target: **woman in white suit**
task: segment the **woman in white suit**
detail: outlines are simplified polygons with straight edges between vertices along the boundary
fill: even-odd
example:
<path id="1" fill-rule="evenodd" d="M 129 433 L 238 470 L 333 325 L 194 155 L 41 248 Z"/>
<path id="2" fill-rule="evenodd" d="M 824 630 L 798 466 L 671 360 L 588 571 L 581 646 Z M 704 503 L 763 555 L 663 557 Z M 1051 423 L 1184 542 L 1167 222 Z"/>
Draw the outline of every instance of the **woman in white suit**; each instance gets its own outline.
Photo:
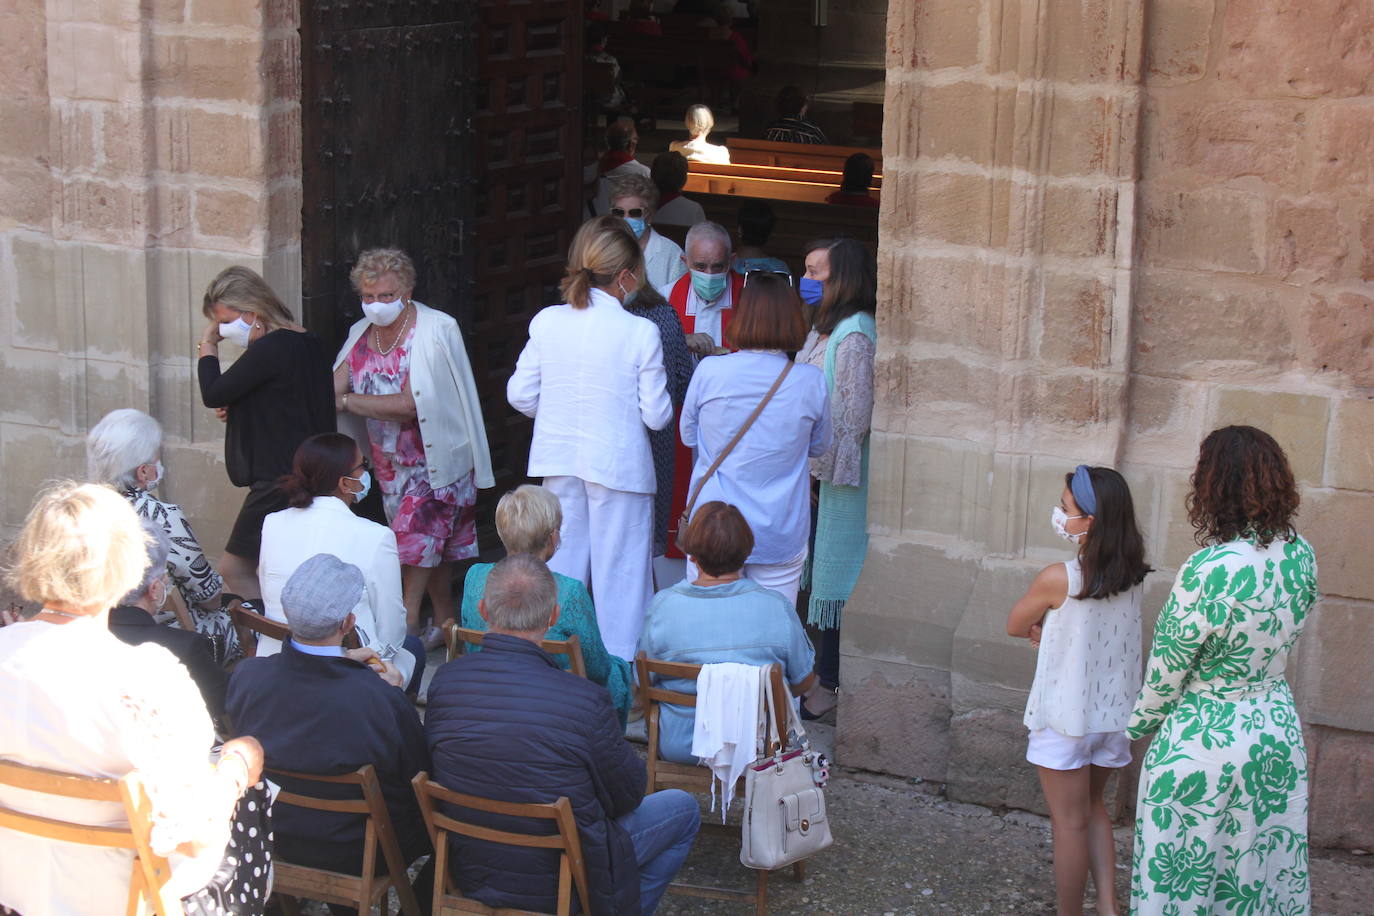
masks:
<path id="1" fill-rule="evenodd" d="M 665 428 L 673 419 L 657 326 L 623 308 L 645 282 L 643 254 L 637 240 L 623 219 L 604 215 L 584 224 L 573 239 L 562 289 L 567 303 L 543 309 L 530 323 L 529 338 L 507 387 L 509 404 L 535 420 L 528 471 L 559 497 L 563 515 L 560 551 L 550 560 L 550 569 L 589 584 L 594 593 L 602 635 L 608 651 L 627 660 L 632 659 L 652 589 L 651 563 L 653 504 L 656 481 L 647 431 Z"/>
<path id="2" fill-rule="evenodd" d="M 365 496 L 371 485 L 370 465 L 353 439 L 337 432 L 313 436 L 300 445 L 294 456 L 292 473 L 280 481 L 291 507 L 266 516 L 258 569 L 265 616 L 285 623 L 280 594 L 293 573 L 310 557 L 324 552 L 359 568 L 365 576 L 365 592 L 353 611 L 362 647 L 349 653 L 361 662 L 374 654 L 387 664 L 379 673 L 386 680 L 413 693 L 422 676 L 425 654 L 418 637 L 407 634 L 396 536 L 390 528 L 355 515 L 349 506 Z M 277 640 L 260 639 L 257 655 L 275 654 L 281 648 Z"/>

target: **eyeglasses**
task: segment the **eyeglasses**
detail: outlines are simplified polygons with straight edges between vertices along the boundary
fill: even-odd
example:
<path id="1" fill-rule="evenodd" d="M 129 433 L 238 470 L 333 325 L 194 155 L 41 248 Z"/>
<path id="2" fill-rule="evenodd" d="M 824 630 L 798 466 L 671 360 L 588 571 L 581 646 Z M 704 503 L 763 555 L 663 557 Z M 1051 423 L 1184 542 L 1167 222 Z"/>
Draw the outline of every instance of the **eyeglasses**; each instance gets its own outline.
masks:
<path id="1" fill-rule="evenodd" d="M 646 213 L 645 209 L 641 208 L 636 208 L 628 210 L 621 208 L 612 207 L 609 212 L 613 216 L 624 219 L 629 218 L 639 219 L 645 217 Z"/>
<path id="2" fill-rule="evenodd" d="M 763 268 L 749 270 L 744 273 L 744 278 L 743 287 L 747 287 L 752 277 L 769 276 L 785 279 L 789 286 L 793 286 L 793 279 L 790 273 L 776 270 Z"/>

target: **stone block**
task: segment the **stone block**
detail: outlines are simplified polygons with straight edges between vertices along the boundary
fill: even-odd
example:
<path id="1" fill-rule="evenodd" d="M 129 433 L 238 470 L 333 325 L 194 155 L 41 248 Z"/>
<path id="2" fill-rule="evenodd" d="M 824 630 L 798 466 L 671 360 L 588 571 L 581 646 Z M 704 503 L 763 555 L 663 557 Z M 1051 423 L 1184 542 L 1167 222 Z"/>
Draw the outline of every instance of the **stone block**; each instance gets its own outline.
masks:
<path id="1" fill-rule="evenodd" d="M 1031 456 L 1027 486 L 1023 488 L 1024 503 L 1016 508 L 1016 514 L 1025 520 L 1022 543 L 1029 557 L 1042 566 L 1068 559 L 1074 548 L 1053 530 L 1050 520 L 1052 509 L 1058 505 L 1065 486 L 1064 475 L 1073 471 L 1078 462 L 1071 459 L 1048 456 Z"/>
<path id="2" fill-rule="evenodd" d="M 948 673 L 919 667 L 895 665 L 842 654 L 845 677 L 837 718 L 837 761 L 848 767 L 943 782 L 948 771 L 950 706 Z"/>
<path id="3" fill-rule="evenodd" d="M 150 204 L 147 215 L 147 239 L 166 247 L 183 249 L 193 247 L 194 223 L 193 198 L 191 188 L 181 183 L 177 184 L 158 182 L 150 190 Z"/>
<path id="4" fill-rule="evenodd" d="M 222 26 L 238 26 L 250 28 L 258 28 L 264 24 L 265 13 L 263 0 L 244 2 L 240 0 L 191 0 L 187 5 L 189 22 L 199 25 Z"/>
<path id="5" fill-rule="evenodd" d="M 87 356 L 146 365 L 148 358 L 148 298 L 147 275 L 143 252 L 118 249 L 91 245 L 82 252 L 82 280 L 86 326 L 88 330 Z"/>
<path id="6" fill-rule="evenodd" d="M 998 358 L 1002 356 L 1003 311 L 1007 307 L 1008 289 L 1024 274 L 1016 269 L 970 257 L 964 258 L 923 251 L 903 251 L 884 262 L 890 266 L 880 273 L 880 301 L 885 303 L 884 312 L 902 328 L 898 339 L 919 340 L 924 344 L 949 344 Z"/>
<path id="7" fill-rule="evenodd" d="M 1155 97 L 1147 105 L 1144 134 L 1146 170 L 1178 180 L 1177 171 L 1187 171 L 1210 183 L 1255 177 L 1276 187 L 1298 190 L 1302 183 L 1302 156 L 1307 144 L 1305 131 L 1310 107 L 1301 103 L 1278 101 L 1209 100 L 1200 98 Z"/>
<path id="8" fill-rule="evenodd" d="M 41 166 L 8 165 L 0 171 L 0 209 L 7 224 L 48 232 L 52 230 L 54 183 L 49 169 Z"/>
<path id="9" fill-rule="evenodd" d="M 897 172 L 895 176 L 895 195 L 886 197 L 887 216 L 895 225 L 911 227 L 922 241 L 981 247 L 994 247 L 1002 243 L 1006 216 L 1010 205 L 1010 181 L 990 180 L 981 176 L 932 172 Z M 885 189 L 890 178 L 885 175 Z"/>
<path id="10" fill-rule="evenodd" d="M 271 239 L 271 246 L 265 262 L 263 276 L 289 310 L 299 318 L 301 314 L 302 290 L 302 262 L 300 246 L 297 236 L 283 244 L 281 239 Z"/>
<path id="11" fill-rule="evenodd" d="M 299 10 L 299 3 L 294 0 L 263 0 L 263 22 L 268 30 L 278 29 L 295 30 L 299 28 L 300 23 Z"/>
<path id="12" fill-rule="evenodd" d="M 1123 38 L 1129 27 L 1119 19 L 1126 11 L 1122 5 L 1111 3 L 1084 3 L 1079 0 L 1048 0 L 1041 13 L 1040 28 L 1043 33 L 1035 36 L 1040 53 L 1047 56 L 1048 60 L 1024 59 L 1020 72 L 1030 75 L 1032 65 L 1044 68 L 1042 72 L 1035 72 L 1034 76 L 1062 82 L 1113 82 L 1123 80 L 1133 85 L 1139 74 L 1138 64 L 1124 58 Z"/>
<path id="13" fill-rule="evenodd" d="M 1339 207 L 1333 202 L 1299 202 L 1280 199 L 1274 203 L 1269 239 L 1268 272 L 1294 283 L 1307 284 L 1314 281 L 1335 279 L 1341 272 L 1349 251 L 1340 221 Z"/>
<path id="14" fill-rule="evenodd" d="M 191 290 L 188 253 L 183 249 L 157 248 L 149 250 L 146 263 L 147 277 L 147 317 L 149 336 L 150 357 L 153 362 L 184 361 L 188 365 L 194 361 L 194 344 L 207 322 L 200 312 L 202 290 Z"/>
<path id="15" fill-rule="evenodd" d="M 916 5 L 891 4 L 889 11 L 887 27 L 887 66 L 891 68 L 904 67 L 924 70 L 972 66 L 979 62 L 979 42 L 982 31 L 980 20 L 983 5 L 951 0 L 927 0 Z"/>
<path id="16" fill-rule="evenodd" d="M 898 81 L 890 89 L 885 111 L 902 113 L 906 129 L 897 131 L 899 155 L 935 160 L 945 157 L 987 165 L 992 165 L 997 124 L 996 102 L 998 90 L 978 83 L 962 82 L 945 85 L 923 85 L 908 81 Z"/>
<path id="17" fill-rule="evenodd" d="M 1024 709 L 1024 697 L 1032 682 L 1035 669 L 1035 654 L 1026 640 L 1006 635 L 1006 619 L 1013 605 L 1022 597 L 1043 564 L 1032 562 L 986 559 L 980 565 L 966 609 L 960 618 L 953 642 L 952 669 L 960 678 L 965 697 L 955 696 L 956 712 L 974 707 L 999 704 L 1019 710 Z"/>
<path id="18" fill-rule="evenodd" d="M 928 531 L 976 542 L 982 538 L 988 509 L 988 476 L 992 466 L 989 449 L 954 439 L 925 439 L 913 437 L 906 441 L 904 478 L 901 486 L 902 526 L 903 531 Z"/>
<path id="19" fill-rule="evenodd" d="M 1117 227 L 1117 192 L 1113 189 L 1060 184 L 1049 182 L 1042 189 L 1040 240 L 1043 253 L 1078 258 L 1096 258 L 1111 253 L 1115 247 Z"/>
<path id="20" fill-rule="evenodd" d="M 1140 198 L 1142 262 L 1151 265 L 1249 273 L 1257 273 L 1263 266 L 1263 241 L 1267 214 L 1263 200 L 1252 194 L 1219 190 L 1181 191 L 1145 182 Z"/>
<path id="21" fill-rule="evenodd" d="M 48 240 L 14 234 L 10 240 L 14 271 L 12 292 L 14 309 L 13 344 L 18 347 L 47 350 L 57 350 L 60 341 L 54 319 L 55 268 L 53 246 Z"/>
<path id="22" fill-rule="evenodd" d="M 1203 430 L 1206 396 L 1205 384 L 1201 382 L 1159 378 L 1135 373 L 1131 380 L 1129 403 L 1129 444 L 1127 452 L 1133 462 L 1158 466 L 1187 467 L 1194 461 Z"/>
<path id="23" fill-rule="evenodd" d="M 143 110 L 130 106 L 109 106 L 102 112 L 100 123 L 101 164 L 103 169 L 111 173 L 143 176 L 148 172 L 152 159 L 145 123 L 146 114 Z"/>
<path id="24" fill-rule="evenodd" d="M 9 349 L 0 360 L 0 390 L 4 391 L 3 416 L 6 422 L 20 423 L 36 427 L 59 428 L 66 418 L 62 413 L 64 388 L 62 374 L 69 370 L 68 363 L 55 352 L 19 349 Z"/>
<path id="25" fill-rule="evenodd" d="M 1042 311 L 1039 316 L 1039 337 L 1036 353 L 1044 365 L 1091 368 L 1104 366 L 1110 359 L 1113 289 L 1100 279 L 1045 271 L 1043 275 L 1044 290 Z"/>
<path id="26" fill-rule="evenodd" d="M 60 206 L 55 233 L 62 238 L 118 245 L 136 245 L 143 241 L 146 230 L 146 195 L 144 191 L 127 185 L 87 179 L 71 179 L 61 183 L 57 190 Z"/>
<path id="27" fill-rule="evenodd" d="M 1146 18 L 1146 69 L 1151 85 L 1176 85 L 1195 81 L 1202 77 L 1206 70 L 1216 0 L 1156 0 L 1149 8 Z"/>
<path id="28" fill-rule="evenodd" d="M 1374 147 L 1374 108 L 1362 100 L 1328 105 L 1318 108 L 1314 130 L 1315 140 L 1312 146 L 1312 160 L 1315 165 L 1311 186 L 1317 191 L 1347 191 L 1367 198 L 1374 183 L 1374 162 L 1368 151 Z"/>
<path id="29" fill-rule="evenodd" d="M 197 538 L 213 565 L 217 566 L 234 521 L 247 491 L 233 487 L 228 480 L 222 460 L 222 446 L 218 443 L 203 446 L 164 441 L 162 457 L 166 470 L 167 481 L 162 488 L 168 499 L 182 506 L 192 521 Z"/>
<path id="30" fill-rule="evenodd" d="M 1301 669 L 1290 663 L 1288 673 L 1291 683 L 1301 683 L 1304 701 L 1301 705 L 1305 724 L 1329 726 L 1353 731 L 1374 732 L 1374 657 L 1368 650 L 1374 642 L 1374 604 L 1326 598 L 1321 600 L 1307 622 L 1300 640 L 1302 647 Z"/>
<path id="31" fill-rule="evenodd" d="M 42 4 L 32 4 L 27 7 L 28 14 L 6 16 L 0 32 L 0 86 L 4 86 L 6 98 L 33 100 L 43 103 L 48 101 L 48 72 L 47 23 Z"/>
<path id="32" fill-rule="evenodd" d="M 162 423 L 165 441 L 189 441 L 193 432 L 193 416 L 197 410 L 203 410 L 193 364 L 189 357 L 154 365 L 150 369 L 149 412 Z M 216 473 L 225 473 L 221 467 Z"/>
<path id="33" fill-rule="evenodd" d="M 1303 315 L 1306 323 L 1303 362 L 1319 377 L 1325 375 L 1343 377 L 1357 387 L 1374 387 L 1374 298 L 1350 292 L 1326 295 L 1312 294 Z"/>
<path id="34" fill-rule="evenodd" d="M 869 471 L 870 495 L 868 510 L 868 531 L 872 534 L 891 536 L 899 532 L 902 526 L 902 500 L 891 498 L 891 494 L 901 493 L 903 480 L 906 472 L 905 449 L 907 437 L 899 431 L 891 431 L 878 425 L 876 410 L 870 441 L 870 467 Z"/>
<path id="35" fill-rule="evenodd" d="M 37 160 L 48 156 L 50 147 L 49 140 L 49 121 L 51 106 L 45 100 L 7 97 L 0 100 L 0 155 L 41 165 Z"/>
<path id="36" fill-rule="evenodd" d="M 100 127 L 95 109 L 85 106 L 79 107 L 69 103 L 61 103 L 53 106 L 53 122 L 56 127 L 56 141 L 58 160 L 54 165 L 60 170 L 72 172 L 80 171 L 89 172 L 99 169 L 102 163 Z"/>
<path id="37" fill-rule="evenodd" d="M 22 525 L 33 503 L 35 495 L 48 483 L 60 479 L 79 479 L 84 476 L 85 453 L 84 436 L 64 436 L 52 429 L 0 421 L 0 464 L 5 470 L 5 486 L 0 487 L 0 499 L 4 502 L 0 513 L 6 526 L 17 528 Z"/>
<path id="38" fill-rule="evenodd" d="M 1215 428 L 1230 425 L 1250 425 L 1264 430 L 1274 437 L 1287 454 L 1293 472 L 1300 484 L 1317 485 L 1322 484 L 1325 461 L 1325 449 L 1331 404 L 1325 397 L 1254 390 L 1250 388 L 1224 388 L 1217 391 L 1210 427 Z"/>
<path id="39" fill-rule="evenodd" d="M 1374 400 L 1358 397 L 1334 398 L 1330 443 L 1325 478 L 1328 485 L 1341 489 L 1374 491 Z"/>
<path id="40" fill-rule="evenodd" d="M 258 197 L 231 190 L 200 189 L 194 192 L 194 206 L 195 225 L 198 237 L 229 241 L 235 247 L 244 246 L 261 248 L 266 227 L 266 206 Z"/>
<path id="41" fill-rule="evenodd" d="M 299 101 L 301 94 L 301 70 L 299 33 L 289 32 L 267 40 L 263 46 L 261 71 L 264 87 L 265 99 L 270 102 L 282 100 Z M 219 0 L 231 4 L 234 0 Z"/>
<path id="42" fill-rule="evenodd" d="M 1374 737 L 1367 733 L 1347 731 L 1316 725 L 1305 729 L 1309 759 L 1309 842 L 1314 847 L 1362 848 L 1367 850 L 1374 846 Z"/>
<path id="43" fill-rule="evenodd" d="M 146 63 L 146 79 L 150 90 L 161 97 L 234 101 L 258 103 L 264 101 L 263 85 L 258 71 L 262 48 L 261 40 L 245 38 L 213 38 L 174 34 L 154 34 Z"/>
<path id="44" fill-rule="evenodd" d="M 1055 98 L 1049 127 L 1049 146 L 1045 167 L 1049 174 L 1057 176 L 1089 176 L 1104 175 L 1125 180 L 1134 177 L 1137 167 L 1135 137 L 1139 128 L 1137 103 L 1121 98 L 1094 96 L 1080 97 L 1066 94 Z"/>
<path id="45" fill-rule="evenodd" d="M 299 182 L 302 171 L 302 157 L 301 148 L 302 138 L 301 111 L 297 103 L 281 111 L 275 111 L 268 117 L 266 172 L 269 179 L 291 178 Z"/>
<path id="46" fill-rule="evenodd" d="M 1374 45 L 1368 37 L 1374 32 L 1374 6 L 1346 0 L 1316 0 L 1295 5 L 1282 0 L 1230 0 L 1225 9 L 1216 72 L 1221 84 L 1234 83 L 1244 94 L 1303 98 L 1356 96 L 1374 91 Z"/>
<path id="47" fill-rule="evenodd" d="M 1010 807 L 1047 813 L 1035 767 L 1025 761 L 1027 731 L 1022 723 L 1022 715 L 1007 709 L 976 709 L 954 715 L 949 726 L 951 736 L 947 795 L 951 800 L 994 807 Z"/>
<path id="48" fill-rule="evenodd" d="M 1037 424 L 1011 427 L 999 431 L 1004 437 L 999 446 L 1014 443 L 1033 451 L 1053 449 L 1067 436 L 1077 438 L 1079 447 L 1088 450 L 1110 442 L 1125 417 L 1125 378 L 1114 374 L 1039 370 L 1013 376 L 1010 393 L 1013 416 L 1037 417 Z"/>
<path id="49" fill-rule="evenodd" d="M 1318 564 L 1318 582 L 1321 592 L 1328 596 L 1374 601 L 1374 567 L 1369 563 L 1368 534 L 1370 513 L 1374 511 L 1374 494 L 1345 491 L 1304 490 L 1297 524 L 1298 530 L 1309 540 L 1315 551 Z"/>
<path id="50" fill-rule="evenodd" d="M 73 99 L 111 101 L 136 97 L 140 58 L 137 33 L 117 26 L 89 24 L 66 24 L 57 26 L 53 31 L 66 52 L 48 56 L 53 96 Z"/>
<path id="51" fill-rule="evenodd" d="M 1189 520 L 1185 500 L 1191 488 L 1192 465 L 1186 471 L 1166 472 L 1162 476 L 1159 516 L 1156 522 L 1157 537 L 1155 541 L 1161 548 L 1152 554 L 1152 564 L 1161 569 L 1179 569 L 1190 555 L 1200 548 L 1195 538 L 1195 531 Z M 1196 462 L 1196 451 L 1190 465 Z"/>
<path id="52" fill-rule="evenodd" d="M 86 359 L 84 365 L 84 399 L 78 406 L 78 417 L 84 414 L 82 425 L 89 429 L 112 410 L 129 407 L 149 412 L 151 405 L 150 378 L 146 362 L 122 361 L 118 362 L 96 359 Z"/>
<path id="53" fill-rule="evenodd" d="M 267 232 L 269 244 L 289 240 L 298 240 L 301 236 L 302 222 L 303 190 L 300 184 L 291 182 L 282 182 L 271 190 L 268 200 Z"/>
<path id="54" fill-rule="evenodd" d="M 258 118 L 188 107 L 172 108 L 158 111 L 159 134 L 156 153 L 159 168 L 166 171 L 185 172 L 206 176 L 263 180 L 265 176 L 265 163 L 262 139 L 262 124 Z"/>
<path id="55" fill-rule="evenodd" d="M 1179 379 L 1241 377 L 1266 379 L 1292 367 L 1297 353 L 1289 315 L 1293 294 L 1271 285 L 1231 281 L 1210 275 L 1203 283 L 1197 273 L 1148 269 L 1139 270 L 1132 330 L 1135 353 L 1132 371 L 1159 377 Z"/>

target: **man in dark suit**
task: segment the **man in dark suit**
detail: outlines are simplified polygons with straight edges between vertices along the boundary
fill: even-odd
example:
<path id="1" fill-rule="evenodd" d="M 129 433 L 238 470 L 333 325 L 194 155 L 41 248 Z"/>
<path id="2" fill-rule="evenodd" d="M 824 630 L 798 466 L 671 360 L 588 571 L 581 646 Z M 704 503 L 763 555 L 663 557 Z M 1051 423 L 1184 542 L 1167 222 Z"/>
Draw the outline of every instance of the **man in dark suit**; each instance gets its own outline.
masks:
<path id="1" fill-rule="evenodd" d="M 229 682 L 227 710 L 236 732 L 254 736 L 262 744 L 266 768 L 324 775 L 341 775 L 373 764 L 403 856 L 408 865 L 432 849 L 410 780 L 430 763 L 422 727 L 415 709 L 402 690 L 376 675 L 363 656 L 376 654 L 366 647 L 346 653 L 341 644 L 354 625 L 353 609 L 365 589 L 362 571 L 328 554 L 316 554 L 299 567 L 282 590 L 281 603 L 292 635 L 277 655 L 240 661 Z M 285 862 L 355 874 L 361 873 L 365 822 L 360 816 L 310 810 L 278 803 L 273 812 L 276 853 Z M 430 912 L 433 868 L 427 864 L 413 885 L 423 912 Z M 283 787 L 323 796 L 332 786 L 281 779 Z M 356 789 L 340 786 L 339 797 L 358 797 Z M 378 855 L 378 872 L 385 869 Z"/>
<path id="2" fill-rule="evenodd" d="M 159 625 L 153 617 L 165 603 L 172 587 L 168 579 L 167 566 L 170 543 L 161 526 L 144 519 L 141 524 L 150 540 L 148 553 L 149 565 L 140 584 L 122 599 L 109 615 L 109 630 L 123 642 L 132 645 L 151 643 L 163 646 L 185 666 L 199 689 L 218 730 L 224 713 L 227 675 L 214 659 L 212 645 L 207 637 L 195 632 Z"/>
<path id="3" fill-rule="evenodd" d="M 643 762 L 624 740 L 610 696 L 603 687 L 563 671 L 538 645 L 558 615 L 556 582 L 542 560 L 518 553 L 499 562 L 489 575 L 479 611 L 490 626 L 480 653 L 468 654 L 439 668 L 429 688 L 425 727 L 437 782 L 457 792 L 508 802 L 547 803 L 566 795 L 574 808 L 592 898 L 581 902 L 589 916 L 626 916 L 652 913 L 689 852 L 701 821 L 697 800 L 678 789 L 645 795 L 646 774 Z M 456 836 L 451 838 L 455 880 L 464 894 L 492 906 L 551 912 L 557 899 L 558 859 L 554 851 L 512 847 Z"/>

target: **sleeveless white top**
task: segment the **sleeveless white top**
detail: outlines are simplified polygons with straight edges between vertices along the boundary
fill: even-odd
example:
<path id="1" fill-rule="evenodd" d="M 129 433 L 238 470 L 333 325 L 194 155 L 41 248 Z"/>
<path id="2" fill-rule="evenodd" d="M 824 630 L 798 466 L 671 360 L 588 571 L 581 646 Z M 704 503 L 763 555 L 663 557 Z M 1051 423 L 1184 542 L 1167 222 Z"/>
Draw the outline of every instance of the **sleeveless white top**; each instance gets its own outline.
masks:
<path id="1" fill-rule="evenodd" d="M 1044 619 L 1035 675 L 1023 720 L 1029 729 L 1051 728 L 1062 734 L 1076 737 L 1096 733 L 1125 730 L 1142 683 L 1140 602 L 1144 586 L 1138 585 L 1105 599 L 1074 599 L 1082 588 L 1082 573 L 1078 558 L 1065 564 L 1068 576 L 1068 596 L 1060 608 L 1050 610 Z"/>

